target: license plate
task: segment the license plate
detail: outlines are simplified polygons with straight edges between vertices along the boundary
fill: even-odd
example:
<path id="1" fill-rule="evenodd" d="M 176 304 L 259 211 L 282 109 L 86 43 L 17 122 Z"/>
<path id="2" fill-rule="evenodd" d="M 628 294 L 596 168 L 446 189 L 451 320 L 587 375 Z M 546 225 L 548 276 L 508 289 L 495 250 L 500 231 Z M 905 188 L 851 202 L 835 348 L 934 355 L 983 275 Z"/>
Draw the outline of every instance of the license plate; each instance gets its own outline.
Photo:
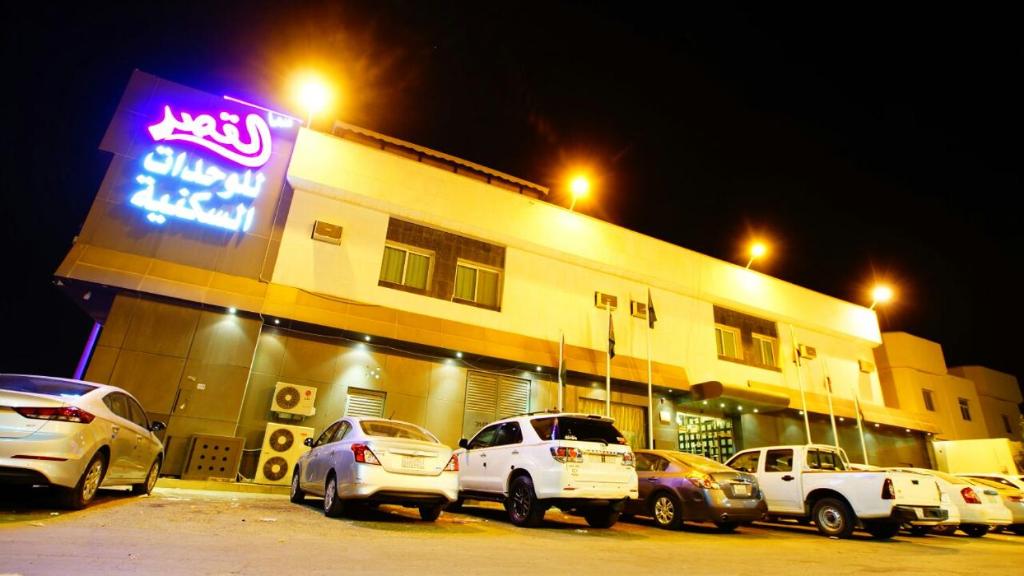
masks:
<path id="1" fill-rule="evenodd" d="M 736 496 L 749 496 L 751 492 L 750 491 L 750 486 L 746 484 L 733 484 L 733 491 Z"/>
<path id="2" fill-rule="evenodd" d="M 424 467 L 423 459 L 418 457 L 410 456 L 402 456 L 402 468 L 415 469 L 422 470 Z"/>

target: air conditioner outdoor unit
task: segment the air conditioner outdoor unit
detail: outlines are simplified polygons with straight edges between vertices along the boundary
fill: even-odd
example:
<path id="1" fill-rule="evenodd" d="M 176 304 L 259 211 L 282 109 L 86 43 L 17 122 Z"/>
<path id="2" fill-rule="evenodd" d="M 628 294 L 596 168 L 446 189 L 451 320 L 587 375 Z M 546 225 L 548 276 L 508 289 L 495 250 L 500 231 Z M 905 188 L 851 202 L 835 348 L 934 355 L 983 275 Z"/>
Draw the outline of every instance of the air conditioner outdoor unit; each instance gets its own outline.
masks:
<path id="1" fill-rule="evenodd" d="M 602 309 L 608 309 L 613 311 L 617 309 L 617 296 L 611 294 L 603 293 L 599 291 L 595 291 L 595 306 Z"/>
<path id="2" fill-rule="evenodd" d="M 815 359 L 817 356 L 816 348 L 815 347 L 802 344 L 798 346 L 798 353 L 801 358 L 810 359 Z"/>
<path id="3" fill-rule="evenodd" d="M 312 239 L 337 245 L 341 245 L 341 240 L 343 228 L 341 226 L 318 220 L 316 220 L 314 224 L 312 235 Z"/>
<path id="4" fill-rule="evenodd" d="M 639 301 L 631 300 L 631 316 L 642 319 L 647 319 L 648 309 L 647 304 Z"/>
<path id="5" fill-rule="evenodd" d="M 315 414 L 315 402 L 317 389 L 313 387 L 291 384 L 279 381 L 276 385 L 271 410 L 275 412 L 305 416 L 311 416 Z"/>
<path id="6" fill-rule="evenodd" d="M 866 373 L 871 373 L 875 371 L 876 367 L 874 363 L 870 361 L 864 360 L 858 360 L 859 368 L 861 372 Z"/>
<path id="7" fill-rule="evenodd" d="M 305 444 L 305 440 L 312 437 L 315 429 L 306 427 L 269 423 L 266 429 L 256 473 L 255 483 L 288 485 L 291 480 L 291 474 L 299 457 L 310 449 Z"/>

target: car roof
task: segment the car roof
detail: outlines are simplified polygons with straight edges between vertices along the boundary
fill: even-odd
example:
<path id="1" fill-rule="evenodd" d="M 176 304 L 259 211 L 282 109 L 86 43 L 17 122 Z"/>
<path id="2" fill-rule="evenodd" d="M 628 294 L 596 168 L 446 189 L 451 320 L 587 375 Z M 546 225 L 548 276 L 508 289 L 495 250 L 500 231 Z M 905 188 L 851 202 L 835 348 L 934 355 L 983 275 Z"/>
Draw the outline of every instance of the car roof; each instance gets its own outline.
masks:
<path id="1" fill-rule="evenodd" d="M 577 412 L 535 412 L 533 413 L 521 414 L 500 419 L 487 424 L 485 427 L 490 426 L 494 424 L 520 420 L 524 419 L 531 420 L 554 417 L 574 417 L 612 423 L 613 419 L 605 416 L 581 413 Z"/>
<path id="2" fill-rule="evenodd" d="M 83 384 L 96 387 L 96 390 L 89 391 L 87 394 L 94 394 L 104 391 L 116 391 L 124 393 L 135 398 L 131 393 L 124 389 L 116 386 L 90 381 L 71 378 L 32 374 L 10 373 L 0 373 L 0 377 L 22 377 L 72 383 Z"/>

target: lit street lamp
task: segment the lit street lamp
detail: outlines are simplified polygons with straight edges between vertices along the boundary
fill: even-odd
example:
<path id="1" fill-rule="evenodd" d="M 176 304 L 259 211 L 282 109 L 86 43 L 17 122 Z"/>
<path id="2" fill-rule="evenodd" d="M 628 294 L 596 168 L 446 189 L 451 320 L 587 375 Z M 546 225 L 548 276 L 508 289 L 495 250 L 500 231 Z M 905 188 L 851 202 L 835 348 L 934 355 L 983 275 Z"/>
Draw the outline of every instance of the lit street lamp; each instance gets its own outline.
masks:
<path id="1" fill-rule="evenodd" d="M 748 269 L 750 268 L 755 259 L 759 258 L 764 255 L 768 251 L 766 245 L 761 242 L 755 242 L 751 245 L 750 252 L 750 258 L 745 268 Z"/>
<path id="2" fill-rule="evenodd" d="M 579 175 L 574 177 L 570 184 L 570 190 L 572 194 L 572 201 L 570 207 L 570 211 L 573 211 L 576 203 L 578 199 L 584 197 L 588 194 L 590 187 L 590 182 L 584 175 Z"/>
<path id="3" fill-rule="evenodd" d="M 875 309 L 876 305 L 880 303 L 884 304 L 892 300 L 893 296 L 893 291 L 889 286 L 883 285 L 878 285 L 873 289 L 872 294 L 873 301 L 870 306 L 871 311 Z"/>
<path id="4" fill-rule="evenodd" d="M 325 110 L 330 102 L 332 95 L 328 86 L 321 80 L 315 76 L 309 75 L 299 80 L 296 85 L 296 95 L 297 99 L 306 112 L 307 118 L 307 128 L 311 128 L 312 116 Z"/>

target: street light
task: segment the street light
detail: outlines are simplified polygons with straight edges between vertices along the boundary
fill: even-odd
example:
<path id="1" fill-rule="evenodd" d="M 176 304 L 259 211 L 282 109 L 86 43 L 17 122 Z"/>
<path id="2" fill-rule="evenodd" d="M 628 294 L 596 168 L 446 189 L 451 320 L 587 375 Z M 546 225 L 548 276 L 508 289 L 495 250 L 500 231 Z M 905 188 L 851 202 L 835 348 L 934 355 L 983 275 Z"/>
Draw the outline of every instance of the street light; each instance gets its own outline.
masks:
<path id="1" fill-rule="evenodd" d="M 305 110 L 307 115 L 307 128 L 311 128 L 312 116 L 325 110 L 332 97 L 330 88 L 318 77 L 314 75 L 306 75 L 299 79 L 296 85 L 296 98 Z"/>
<path id="2" fill-rule="evenodd" d="M 767 248 L 765 244 L 761 242 L 754 242 L 750 248 L 750 258 L 745 268 L 748 269 L 750 268 L 755 259 L 762 257 L 767 252 Z"/>
<path id="3" fill-rule="evenodd" d="M 873 301 L 870 306 L 871 311 L 875 309 L 876 305 L 880 303 L 884 304 L 892 300 L 893 296 L 893 291 L 888 285 L 878 285 L 873 289 L 872 294 Z"/>
<path id="4" fill-rule="evenodd" d="M 570 184 L 570 190 L 572 194 L 572 201 L 570 207 L 570 211 L 573 211 L 576 203 L 578 199 L 584 197 L 589 193 L 590 183 L 586 176 L 582 175 L 577 175 L 572 180 Z"/>

